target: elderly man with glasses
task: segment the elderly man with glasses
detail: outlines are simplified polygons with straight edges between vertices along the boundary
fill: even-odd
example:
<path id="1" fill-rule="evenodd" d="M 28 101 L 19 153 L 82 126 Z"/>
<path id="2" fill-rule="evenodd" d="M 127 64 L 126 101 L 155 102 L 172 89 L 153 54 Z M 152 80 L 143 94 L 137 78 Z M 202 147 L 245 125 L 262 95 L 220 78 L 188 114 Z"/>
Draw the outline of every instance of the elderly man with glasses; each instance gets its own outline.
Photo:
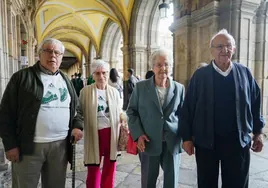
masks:
<path id="1" fill-rule="evenodd" d="M 62 60 L 65 48 L 59 40 L 48 38 L 41 43 L 38 50 L 40 61 L 31 67 L 19 71 L 13 74 L 5 90 L 0 106 L 0 133 L 5 149 L 7 159 L 12 162 L 12 188 L 37 188 L 41 173 L 41 179 L 42 187 L 49 188 L 55 187 L 64 188 L 65 186 L 67 162 L 69 158 L 70 150 L 70 136 L 73 135 L 76 142 L 82 138 L 83 120 L 82 116 L 75 115 L 76 111 L 79 111 L 79 103 L 73 87 L 68 77 L 59 70 Z"/>
<path id="2" fill-rule="evenodd" d="M 264 121 L 261 112 L 261 92 L 255 80 L 252 76 L 249 69 L 241 64 L 232 62 L 232 56 L 236 50 L 234 37 L 224 29 L 213 36 L 210 43 L 210 47 L 211 53 L 214 58 L 209 65 L 200 68 L 196 70 L 191 79 L 186 95 L 181 115 L 181 133 L 183 140 L 183 149 L 190 155 L 195 153 L 197 166 L 198 184 L 199 188 L 218 188 L 219 164 L 221 166 L 222 188 L 248 188 L 250 157 L 250 148 L 255 152 L 260 152 L 263 146 L 262 135 L 262 130 L 264 126 Z"/>

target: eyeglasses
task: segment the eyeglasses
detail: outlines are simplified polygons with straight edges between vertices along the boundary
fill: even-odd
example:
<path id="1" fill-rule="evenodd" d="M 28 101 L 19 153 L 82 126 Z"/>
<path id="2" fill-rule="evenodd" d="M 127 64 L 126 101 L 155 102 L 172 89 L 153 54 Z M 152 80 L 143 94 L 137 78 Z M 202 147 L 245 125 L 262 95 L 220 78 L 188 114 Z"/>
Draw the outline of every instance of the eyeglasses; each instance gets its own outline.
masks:
<path id="1" fill-rule="evenodd" d="M 60 57 L 58 56 L 63 55 L 63 53 L 61 53 L 61 52 L 57 50 L 43 49 L 41 50 L 47 54 L 52 55 L 54 53 L 56 57 Z"/>
<path id="2" fill-rule="evenodd" d="M 216 50 L 221 51 L 226 47 L 228 50 L 232 50 L 233 48 L 234 47 L 230 44 L 226 44 L 228 45 L 223 45 L 213 46 L 211 47 L 218 49 Z"/>
<path id="3" fill-rule="evenodd" d="M 160 68 L 165 67 L 165 68 L 169 68 L 170 64 L 167 63 L 163 64 L 159 64 L 161 63 L 153 65 L 155 66 L 160 69 Z"/>
<path id="4" fill-rule="evenodd" d="M 108 71 L 103 71 L 105 72 L 94 72 L 95 75 L 100 76 L 102 74 L 104 76 L 106 76 L 108 73 Z"/>

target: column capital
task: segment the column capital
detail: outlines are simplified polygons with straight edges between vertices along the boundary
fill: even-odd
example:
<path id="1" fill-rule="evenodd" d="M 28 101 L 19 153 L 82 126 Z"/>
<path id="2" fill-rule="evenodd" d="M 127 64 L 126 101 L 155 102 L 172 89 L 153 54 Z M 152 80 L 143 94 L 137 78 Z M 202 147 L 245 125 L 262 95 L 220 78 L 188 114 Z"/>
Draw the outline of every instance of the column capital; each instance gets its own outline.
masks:
<path id="1" fill-rule="evenodd" d="M 130 48 L 132 52 L 143 52 L 147 50 L 147 46 L 143 45 L 134 45 Z"/>
<path id="2" fill-rule="evenodd" d="M 251 16 L 255 16 L 256 12 L 255 12 L 258 8 L 260 4 L 261 3 L 256 1 L 250 0 L 242 0 L 241 5 L 241 12 L 243 12 L 243 13 Z"/>
<path id="3" fill-rule="evenodd" d="M 120 48 L 123 53 L 128 53 L 129 51 L 129 45 L 124 45 L 124 46 Z"/>
<path id="4" fill-rule="evenodd" d="M 175 33 L 176 31 L 180 29 L 180 28 L 191 27 L 191 22 L 192 20 L 190 15 L 186 15 L 188 16 L 185 16 L 179 19 L 175 20 L 169 28 L 171 32 Z"/>

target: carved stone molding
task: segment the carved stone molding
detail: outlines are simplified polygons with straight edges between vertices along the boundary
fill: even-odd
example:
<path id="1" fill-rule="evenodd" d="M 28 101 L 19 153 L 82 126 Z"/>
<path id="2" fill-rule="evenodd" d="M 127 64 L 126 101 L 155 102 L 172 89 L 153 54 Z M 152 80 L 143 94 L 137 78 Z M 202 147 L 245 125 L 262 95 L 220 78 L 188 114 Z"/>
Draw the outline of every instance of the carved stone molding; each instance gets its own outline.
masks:
<path id="1" fill-rule="evenodd" d="M 198 10 L 193 12 L 192 15 L 192 22 L 197 22 L 201 20 L 204 20 L 211 17 L 212 16 L 217 15 L 215 16 L 219 16 L 220 11 L 219 8 L 219 2 L 214 1 L 210 3 Z"/>

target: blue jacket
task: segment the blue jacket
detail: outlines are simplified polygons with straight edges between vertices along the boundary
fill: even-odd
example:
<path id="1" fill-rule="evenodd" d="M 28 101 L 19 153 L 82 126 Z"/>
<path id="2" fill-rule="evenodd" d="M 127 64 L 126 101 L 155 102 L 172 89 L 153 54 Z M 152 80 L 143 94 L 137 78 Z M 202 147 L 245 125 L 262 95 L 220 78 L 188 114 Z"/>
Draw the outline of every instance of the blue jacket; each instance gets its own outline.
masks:
<path id="1" fill-rule="evenodd" d="M 188 87 L 181 115 L 181 135 L 184 141 L 192 140 L 196 144 L 202 147 L 209 148 L 214 148 L 214 102 L 213 95 L 214 97 L 213 88 L 213 69 L 212 62 L 210 65 L 201 68 L 196 71 L 192 77 Z M 233 63 L 233 74 L 235 82 L 235 89 L 236 93 L 235 97 L 236 101 L 236 110 L 237 128 L 239 135 L 240 143 L 242 147 L 246 146 L 251 140 L 250 133 L 256 134 L 261 133 L 264 126 L 264 121 L 261 112 L 261 96 L 260 89 L 251 74 L 248 68 L 239 63 Z"/>
<path id="2" fill-rule="evenodd" d="M 154 77 L 150 78 L 150 79 L 138 82 L 135 87 L 130 99 L 129 105 L 127 110 L 129 130 L 134 140 L 137 140 L 140 136 L 144 134 L 148 136 L 150 142 L 146 142 L 145 152 L 147 155 L 154 156 L 160 155 L 162 151 L 162 146 L 163 136 L 167 144 L 168 149 L 172 154 L 176 154 L 180 152 L 181 148 L 181 139 L 179 136 L 179 119 L 178 115 L 182 106 L 183 102 L 184 94 L 184 87 L 183 85 L 171 80 L 170 83 L 165 101 L 162 108 L 159 102 L 155 85 L 154 81 Z"/>

